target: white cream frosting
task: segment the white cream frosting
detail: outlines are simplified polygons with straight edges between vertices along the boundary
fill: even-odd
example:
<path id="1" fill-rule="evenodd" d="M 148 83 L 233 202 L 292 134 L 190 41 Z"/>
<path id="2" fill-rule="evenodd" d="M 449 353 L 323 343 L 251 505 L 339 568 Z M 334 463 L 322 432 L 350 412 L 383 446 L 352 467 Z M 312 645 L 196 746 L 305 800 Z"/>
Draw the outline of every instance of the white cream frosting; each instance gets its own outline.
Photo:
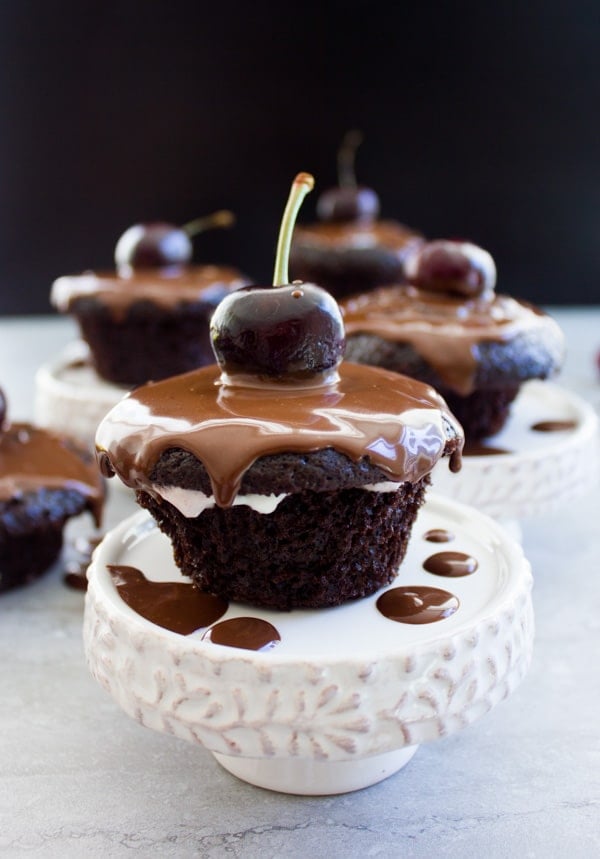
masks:
<path id="1" fill-rule="evenodd" d="M 215 506 L 214 496 L 209 496 L 198 490 L 190 490 L 175 486 L 166 487 L 154 485 L 151 490 L 157 495 L 175 507 L 185 518 L 196 518 L 205 510 Z M 256 512 L 266 515 L 273 513 L 281 502 L 287 495 L 287 493 L 266 495 L 256 494 L 237 495 L 233 502 L 233 506 L 246 505 Z M 374 492 L 395 492 L 401 484 L 393 481 L 384 481 L 379 483 L 362 486 L 364 490 Z"/>

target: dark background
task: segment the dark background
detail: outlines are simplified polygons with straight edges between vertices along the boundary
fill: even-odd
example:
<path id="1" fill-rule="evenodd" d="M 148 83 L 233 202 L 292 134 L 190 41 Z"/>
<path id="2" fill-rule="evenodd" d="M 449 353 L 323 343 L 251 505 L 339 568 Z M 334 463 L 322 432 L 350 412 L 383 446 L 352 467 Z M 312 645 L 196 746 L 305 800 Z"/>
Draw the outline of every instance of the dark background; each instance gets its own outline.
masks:
<path id="1" fill-rule="evenodd" d="M 600 72 L 599 7 L 596 2 L 460 3 L 243 3 L 158 0 L 119 2 L 0 0 L 0 313 L 49 313 L 48 292 L 56 275 L 112 265 L 113 246 L 121 232 L 134 221 L 160 219 L 181 223 L 223 206 L 238 213 L 237 227 L 196 240 L 196 260 L 232 262 L 257 279 L 270 280 L 279 220 L 293 175 L 300 170 L 313 172 L 321 189 L 334 182 L 336 148 L 347 129 L 361 128 L 366 138 L 356 161 L 359 180 L 379 190 L 385 215 L 420 229 L 431 237 L 460 236 L 479 242 L 496 256 L 500 290 L 544 304 L 600 303 Z M 300 219 L 312 218 L 317 190 L 306 201 Z"/>

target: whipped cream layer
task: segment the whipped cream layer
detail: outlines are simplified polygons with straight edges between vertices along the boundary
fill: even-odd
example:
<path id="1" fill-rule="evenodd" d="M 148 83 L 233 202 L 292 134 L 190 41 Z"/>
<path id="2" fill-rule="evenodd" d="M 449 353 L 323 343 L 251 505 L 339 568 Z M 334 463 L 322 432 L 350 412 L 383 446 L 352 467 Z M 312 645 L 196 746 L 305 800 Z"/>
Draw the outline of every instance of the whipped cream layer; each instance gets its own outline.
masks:
<path id="1" fill-rule="evenodd" d="M 153 484 L 152 489 L 153 494 L 168 502 L 187 518 L 196 518 L 205 510 L 213 508 L 215 504 L 215 496 L 209 496 L 199 490 L 190 490 L 175 486 L 164 486 Z M 264 515 L 272 514 L 279 505 L 290 493 L 284 493 L 267 495 L 253 494 L 238 494 L 234 499 L 231 506 L 248 506 L 254 511 Z M 395 492 L 401 484 L 396 482 L 388 481 L 376 484 L 366 485 L 361 488 L 366 491 L 379 492 Z"/>
<path id="2" fill-rule="evenodd" d="M 439 395 L 427 385 L 385 370 L 342 362 L 337 380 L 314 388 L 263 383 L 262 387 L 224 384 L 217 367 L 208 367 L 138 388 L 116 405 L 101 422 L 95 439 L 100 467 L 105 475 L 117 474 L 127 486 L 153 493 L 152 471 L 162 454 L 169 449 L 183 449 L 193 455 L 206 467 L 216 505 L 229 508 L 238 494 L 243 476 L 258 458 L 279 453 L 304 453 L 332 448 L 356 462 L 365 457 L 394 483 L 417 482 L 430 472 L 449 446 L 452 470 L 459 469 L 463 432 Z"/>

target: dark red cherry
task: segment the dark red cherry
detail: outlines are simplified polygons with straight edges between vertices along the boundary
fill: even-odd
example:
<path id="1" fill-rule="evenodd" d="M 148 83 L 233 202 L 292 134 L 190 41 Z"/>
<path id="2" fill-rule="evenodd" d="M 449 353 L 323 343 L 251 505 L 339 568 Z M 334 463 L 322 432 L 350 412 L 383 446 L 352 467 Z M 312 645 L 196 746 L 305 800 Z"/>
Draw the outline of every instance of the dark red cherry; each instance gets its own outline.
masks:
<path id="1" fill-rule="evenodd" d="M 186 264 L 192 259 L 193 247 L 189 235 L 181 228 L 165 222 L 154 222 L 137 224 L 126 230 L 120 238 L 115 249 L 115 261 L 117 268 L 127 267 L 138 268 L 151 268 Z"/>
<path id="2" fill-rule="evenodd" d="M 331 222 L 372 221 L 378 217 L 380 210 L 380 204 L 378 196 L 375 191 L 367 187 L 359 186 L 354 187 L 345 186 L 331 188 L 322 193 L 317 201 L 317 215 L 321 220 Z"/>
<path id="3" fill-rule="evenodd" d="M 238 376 L 238 381 L 245 385 L 248 376 L 287 382 L 326 376 L 341 363 L 345 347 L 345 333 L 340 309 L 331 295 L 315 284 L 289 283 L 288 264 L 292 235 L 298 211 L 305 196 L 314 187 L 314 178 L 308 173 L 299 173 L 294 179 L 282 219 L 277 247 L 273 287 L 244 287 L 226 296 L 217 307 L 212 318 L 210 328 L 213 350 L 226 378 Z"/>
<path id="4" fill-rule="evenodd" d="M 317 200 L 317 215 L 319 219 L 328 222 L 368 222 L 374 220 L 379 216 L 380 208 L 379 198 L 375 191 L 370 188 L 358 185 L 356 180 L 355 165 L 356 152 L 362 141 L 362 134 L 355 129 L 346 133 L 337 154 L 338 187 L 331 188 L 323 192 Z"/>
<path id="5" fill-rule="evenodd" d="M 280 381 L 306 379 L 336 368 L 343 358 L 345 343 L 344 327 L 339 307 L 331 295 L 317 285 L 299 283 L 270 287 L 249 286 L 239 289 L 225 297 L 215 310 L 210 325 L 213 349 L 219 365 L 227 375 L 248 374 Z"/>
<path id="6" fill-rule="evenodd" d="M 496 268 L 492 256 L 479 246 L 468 242 L 452 240 L 435 240 L 425 244 L 409 257 L 405 265 L 405 271 L 408 282 L 422 289 L 438 292 L 465 298 L 473 298 L 493 292 L 496 281 Z"/>
<path id="7" fill-rule="evenodd" d="M 0 432 L 3 428 L 5 423 L 6 418 L 7 408 L 6 398 L 2 389 L 0 387 Z"/>

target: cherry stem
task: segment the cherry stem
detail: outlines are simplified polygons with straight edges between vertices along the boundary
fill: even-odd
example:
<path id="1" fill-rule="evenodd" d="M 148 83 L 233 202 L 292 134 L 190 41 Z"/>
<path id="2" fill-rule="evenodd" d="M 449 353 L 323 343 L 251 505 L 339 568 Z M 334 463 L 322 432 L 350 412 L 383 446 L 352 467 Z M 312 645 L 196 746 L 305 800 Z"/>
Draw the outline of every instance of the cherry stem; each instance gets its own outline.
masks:
<path id="1" fill-rule="evenodd" d="M 314 187 L 314 177 L 307 173 L 300 173 L 294 178 L 280 227 L 273 280 L 273 286 L 280 286 L 289 283 L 288 266 L 292 236 L 298 212 L 305 197 Z"/>
<path id="2" fill-rule="evenodd" d="M 347 132 L 338 151 L 337 159 L 338 183 L 340 187 L 357 188 L 357 183 L 355 169 L 356 152 L 363 140 L 363 134 L 357 130 L 352 130 Z"/>
<path id="3" fill-rule="evenodd" d="M 211 214 L 198 218 L 187 223 L 181 228 L 187 235 L 191 237 L 210 229 L 215 228 L 224 228 L 232 226 L 235 222 L 235 215 L 231 212 L 227 210 L 220 210 Z"/>

